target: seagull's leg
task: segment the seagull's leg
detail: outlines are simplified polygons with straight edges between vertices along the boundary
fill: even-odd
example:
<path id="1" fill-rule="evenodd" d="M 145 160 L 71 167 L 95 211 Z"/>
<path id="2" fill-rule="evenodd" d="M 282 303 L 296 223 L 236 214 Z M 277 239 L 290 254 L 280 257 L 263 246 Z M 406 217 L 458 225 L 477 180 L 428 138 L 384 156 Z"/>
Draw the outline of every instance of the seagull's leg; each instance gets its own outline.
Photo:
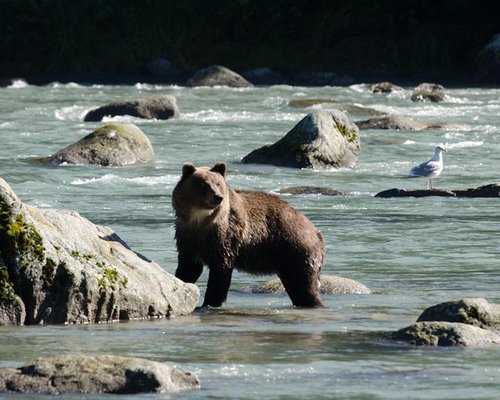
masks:
<path id="1" fill-rule="evenodd" d="M 429 182 L 430 190 L 433 190 L 432 183 L 432 179 L 429 179 Z"/>

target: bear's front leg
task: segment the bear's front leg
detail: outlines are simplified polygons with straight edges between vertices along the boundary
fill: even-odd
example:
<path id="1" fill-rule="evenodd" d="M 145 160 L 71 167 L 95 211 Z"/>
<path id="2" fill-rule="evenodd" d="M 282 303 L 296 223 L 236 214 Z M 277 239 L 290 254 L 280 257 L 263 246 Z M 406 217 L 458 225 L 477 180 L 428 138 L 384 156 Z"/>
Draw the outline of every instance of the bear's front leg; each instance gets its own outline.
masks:
<path id="1" fill-rule="evenodd" d="M 187 255 L 183 252 L 179 252 L 178 257 L 178 266 L 175 273 L 176 277 L 187 283 L 196 283 L 202 273 L 203 269 L 203 263 L 199 260 Z"/>
<path id="2" fill-rule="evenodd" d="M 209 274 L 205 296 L 204 301 L 202 307 L 210 306 L 215 307 L 221 307 L 225 300 L 226 300 L 228 291 L 230 286 L 232 274 L 232 268 L 209 267 Z"/>

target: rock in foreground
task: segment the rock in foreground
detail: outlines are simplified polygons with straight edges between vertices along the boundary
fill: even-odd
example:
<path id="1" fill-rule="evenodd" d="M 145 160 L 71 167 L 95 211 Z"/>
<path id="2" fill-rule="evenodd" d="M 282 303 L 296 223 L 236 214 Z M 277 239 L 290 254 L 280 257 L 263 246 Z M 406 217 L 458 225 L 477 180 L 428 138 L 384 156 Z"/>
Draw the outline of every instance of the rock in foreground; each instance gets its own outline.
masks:
<path id="1" fill-rule="evenodd" d="M 31 363 L 18 368 L 6 368 L 0 369 L 0 392 L 12 392 L 42 394 L 84 393 L 91 394 L 105 393 L 114 394 L 159 393 L 166 392 L 177 392 L 183 390 L 196 389 L 200 387 L 197 377 L 192 374 L 167 365 L 162 363 L 135 358 L 111 356 L 63 355 L 55 357 L 38 359 Z"/>
<path id="2" fill-rule="evenodd" d="M 371 292 L 369 288 L 357 281 L 350 279 L 336 276 L 326 275 L 321 275 L 320 280 L 321 283 L 320 288 L 320 293 L 324 295 L 349 295 L 370 294 Z M 255 293 L 267 293 L 280 294 L 285 293 L 285 289 L 279 278 L 275 278 L 257 286 L 251 290 Z"/>
<path id="3" fill-rule="evenodd" d="M 102 106 L 88 112 L 84 117 L 84 121 L 101 121 L 104 117 L 123 116 L 127 115 L 130 116 L 145 119 L 159 119 L 163 120 L 178 117 L 180 113 L 177 105 L 176 98 L 165 94 L 164 96 L 151 97 L 134 100 L 112 103 Z"/>
<path id="4" fill-rule="evenodd" d="M 391 334 L 392 339 L 408 342 L 415 345 L 446 346 L 478 346 L 496 344 L 500 344 L 500 305 L 490 303 L 484 299 L 478 298 L 476 299 L 465 299 L 438 304 L 425 310 L 418 319 L 416 323 Z"/>
<path id="5" fill-rule="evenodd" d="M 146 163 L 153 162 L 155 158 L 154 150 L 151 143 L 146 135 L 136 126 L 132 124 L 108 124 L 99 128 L 85 137 L 52 155 L 49 159 L 50 162 L 57 165 L 64 164 L 75 164 L 79 165 L 92 164 L 104 166 L 121 166 L 130 165 L 138 163 Z"/>
<path id="6" fill-rule="evenodd" d="M 134 252 L 109 228 L 96 225 L 73 211 L 49 209 L 40 209 L 22 203 L 6 182 L 0 178 L 0 325 L 13 324 L 86 323 L 108 322 L 114 320 L 140 319 L 190 314 L 196 306 L 199 298 L 199 290 L 194 284 L 187 284 L 168 273 L 157 264 Z"/>
<path id="7" fill-rule="evenodd" d="M 316 169 L 332 167 L 353 167 L 357 161 L 360 151 L 360 138 L 359 131 L 356 125 L 350 121 L 344 113 L 335 109 L 315 111 L 305 117 L 290 131 L 276 143 L 262 147 L 251 152 L 242 159 L 242 163 L 254 163 L 267 164 L 295 168 L 311 168 Z"/>

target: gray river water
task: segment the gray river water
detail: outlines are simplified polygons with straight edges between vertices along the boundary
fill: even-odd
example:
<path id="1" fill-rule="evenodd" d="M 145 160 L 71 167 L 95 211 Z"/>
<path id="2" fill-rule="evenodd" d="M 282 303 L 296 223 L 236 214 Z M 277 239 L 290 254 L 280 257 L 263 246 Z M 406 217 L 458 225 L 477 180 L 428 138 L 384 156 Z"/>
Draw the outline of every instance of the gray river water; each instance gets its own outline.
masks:
<path id="1" fill-rule="evenodd" d="M 304 87 L 278 86 L 248 89 L 196 88 L 142 84 L 124 86 L 56 84 L 41 87 L 18 84 L 0 91 L 0 174 L 24 202 L 38 207 L 75 210 L 95 223 L 112 227 L 130 247 L 174 273 L 176 264 L 171 193 L 185 161 L 210 166 L 221 160 L 228 163 L 227 181 L 234 187 L 277 193 L 281 188 L 298 185 L 325 186 L 346 192 L 347 196 L 282 195 L 291 204 L 305 213 L 322 230 L 328 251 L 322 272 L 358 280 L 373 290 L 371 295 L 322 296 L 327 308 L 319 310 L 294 309 L 286 296 L 253 294 L 250 289 L 267 278 L 236 272 L 225 307 L 174 319 L 93 325 L 0 327 L 0 367 L 18 366 L 36 357 L 67 353 L 108 354 L 142 357 L 171 364 L 198 374 L 202 389 L 173 395 L 133 396 L 142 399 L 276 398 L 287 399 L 500 399 L 500 348 L 419 348 L 384 340 L 380 332 L 398 329 L 413 323 L 424 308 L 441 302 L 466 297 L 481 297 L 500 303 L 500 204 L 498 199 L 458 199 L 437 197 L 397 199 L 373 198 L 377 192 L 391 188 L 425 188 L 425 180 L 402 180 L 412 166 L 429 159 L 439 143 L 446 147 L 444 172 L 433 182 L 436 188 L 463 189 L 500 181 L 500 88 L 448 88 L 449 99 L 442 103 L 412 103 L 409 89 L 401 94 L 372 94 L 364 84 L 347 87 Z M 343 104 L 369 107 L 384 112 L 452 125 L 448 128 L 422 131 L 368 130 L 361 131 L 361 154 L 356 168 L 315 171 L 240 164 L 240 159 L 254 149 L 280 138 L 313 109 L 290 108 L 290 99 L 333 98 Z M 106 121 L 133 122 L 147 134 L 156 150 L 156 163 L 120 168 L 81 166 L 47 166 L 36 162 L 91 132 L 103 123 L 82 122 L 86 111 L 107 102 L 171 93 L 177 98 L 181 114 L 179 119 L 163 121 L 116 117 Z M 0 395 L 0 398 L 46 398 L 42 396 Z M 112 398 L 116 396 L 71 396 L 58 398 Z M 207 273 L 198 281 L 203 295 Z M 369 117 L 347 114 L 354 121 Z"/>

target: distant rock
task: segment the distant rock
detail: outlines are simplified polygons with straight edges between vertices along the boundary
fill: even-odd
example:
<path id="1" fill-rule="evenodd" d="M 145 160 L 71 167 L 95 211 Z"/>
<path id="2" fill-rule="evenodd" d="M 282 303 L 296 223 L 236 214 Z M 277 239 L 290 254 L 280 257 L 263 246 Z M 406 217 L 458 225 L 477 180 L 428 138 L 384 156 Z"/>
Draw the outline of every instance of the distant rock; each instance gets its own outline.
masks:
<path id="1" fill-rule="evenodd" d="M 375 109 L 366 107 L 359 106 L 348 104 L 342 104 L 335 100 L 331 99 L 321 99 L 294 99 L 289 101 L 288 106 L 295 108 L 305 108 L 318 106 L 324 104 L 328 106 L 333 104 L 333 107 L 343 112 L 354 115 L 384 115 L 384 113 Z"/>
<path id="2" fill-rule="evenodd" d="M 154 150 L 150 141 L 140 128 L 132 124 L 122 124 L 115 123 L 102 126 L 85 137 L 52 155 L 49 160 L 52 164 L 59 165 L 64 163 L 71 164 L 93 164 L 105 166 L 120 166 L 153 162 L 155 158 Z"/>
<path id="3" fill-rule="evenodd" d="M 156 57 L 151 59 L 146 63 L 145 67 L 147 72 L 154 75 L 165 76 L 183 74 L 179 67 L 169 60 L 162 57 Z"/>
<path id="4" fill-rule="evenodd" d="M 176 392 L 192 389 L 199 389 L 200 385 L 196 376 L 190 373 L 159 362 L 142 359 L 116 356 L 61 355 L 53 357 L 40 358 L 19 368 L 0 368 L 0 392 L 8 392 L 57 395 L 68 393 L 72 393 L 79 396 L 83 394 L 131 394 Z"/>
<path id="5" fill-rule="evenodd" d="M 481 52 L 478 57 L 478 66 L 474 76 L 475 80 L 482 83 L 500 83 L 500 34 L 494 35 Z"/>
<path id="6" fill-rule="evenodd" d="M 299 72 L 290 74 L 289 78 L 292 84 L 308 86 L 346 86 L 354 83 L 354 78 L 344 75 L 338 75 L 333 72 L 313 71 L 307 71 L 305 72 Z"/>
<path id="7" fill-rule="evenodd" d="M 0 178 L 0 325 L 17 324 L 95 323 L 111 321 L 168 317 L 190 314 L 196 306 L 199 298 L 199 290 L 195 285 L 185 283 L 165 271 L 162 267 L 130 249 L 116 233 L 109 228 L 94 224 L 74 211 L 50 209 L 41 209 L 22 203 L 6 182 Z"/>
<path id="8" fill-rule="evenodd" d="M 251 152 L 242 159 L 242 163 L 254 163 L 269 164 L 294 168 L 353 167 L 358 159 L 360 148 L 360 140 L 359 131 L 356 125 L 350 121 L 344 113 L 338 110 L 332 109 L 316 111 L 306 116 L 290 131 L 276 143 L 262 147 Z"/>
<path id="9" fill-rule="evenodd" d="M 262 68 L 257 68 L 252 70 L 246 71 L 241 75 L 250 82 L 255 85 L 273 85 L 284 84 L 287 82 L 287 78 L 278 72 L 266 67 Z"/>
<path id="10" fill-rule="evenodd" d="M 463 190 L 430 189 L 408 190 L 395 188 L 382 191 L 376 194 L 375 197 L 385 198 L 400 197 L 422 197 L 435 196 L 452 197 L 475 198 L 482 198 L 491 197 L 496 198 L 500 197 L 500 183 L 494 183 L 474 188 Z"/>
<path id="11" fill-rule="evenodd" d="M 375 83 L 370 85 L 369 88 L 372 92 L 373 93 L 386 93 L 399 92 L 403 92 L 404 90 L 403 88 L 394 84 L 390 82 L 378 82 L 380 83 Z"/>
<path id="12" fill-rule="evenodd" d="M 415 345 L 438 346 L 479 346 L 495 344 L 500 345 L 500 305 L 488 303 L 485 299 L 467 299 L 442 303 L 427 309 L 420 316 L 415 324 L 395 332 L 390 335 L 392 339 L 411 343 Z"/>
<path id="13" fill-rule="evenodd" d="M 190 87 L 205 86 L 213 87 L 214 86 L 224 86 L 240 88 L 249 87 L 253 87 L 253 84 L 249 82 L 243 77 L 235 72 L 225 67 L 216 65 L 202 69 L 197 72 L 186 82 L 186 86 Z"/>
<path id="14" fill-rule="evenodd" d="M 346 194 L 345 192 L 339 191 L 331 188 L 325 187 L 298 186 L 290 187 L 284 188 L 279 190 L 279 193 L 284 194 L 301 195 L 318 194 L 328 196 L 345 196 Z"/>
<path id="15" fill-rule="evenodd" d="M 320 293 L 326 295 L 351 295 L 370 294 L 371 292 L 369 288 L 359 282 L 351 279 L 329 275 L 321 275 L 320 280 L 321 283 L 320 288 Z M 285 293 L 285 289 L 279 278 L 275 278 L 259 285 L 252 289 L 253 293 L 265 293 L 280 294 Z"/>
<path id="16" fill-rule="evenodd" d="M 101 121 L 104 117 L 125 116 L 125 115 L 145 119 L 156 119 L 163 120 L 178 117 L 180 113 L 177 104 L 176 97 L 168 95 L 164 95 L 127 101 L 111 103 L 97 108 L 90 111 L 84 116 L 84 121 Z"/>
<path id="17" fill-rule="evenodd" d="M 442 85 L 433 83 L 421 83 L 415 88 L 411 96 L 411 100 L 415 102 L 423 102 L 427 101 L 434 102 L 440 102 L 448 98 Z"/>
<path id="18" fill-rule="evenodd" d="M 426 129 L 433 128 L 437 126 L 432 124 L 421 121 L 416 120 L 406 117 L 394 115 L 387 115 L 383 116 L 355 122 L 359 129 L 381 129 L 404 130 L 418 131 Z"/>

